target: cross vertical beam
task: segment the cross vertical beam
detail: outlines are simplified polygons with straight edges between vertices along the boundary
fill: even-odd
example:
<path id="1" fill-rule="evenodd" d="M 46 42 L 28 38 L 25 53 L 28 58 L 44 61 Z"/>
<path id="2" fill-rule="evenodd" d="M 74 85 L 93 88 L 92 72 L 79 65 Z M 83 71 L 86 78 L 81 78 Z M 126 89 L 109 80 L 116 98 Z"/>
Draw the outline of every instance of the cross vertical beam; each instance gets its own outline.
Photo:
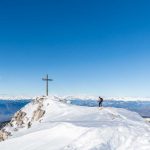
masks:
<path id="1" fill-rule="evenodd" d="M 49 84 L 48 80 L 48 76 L 47 74 L 46 86 L 46 94 L 48 97 L 48 87 L 49 89 L 48 82 Z"/>
<path id="2" fill-rule="evenodd" d="M 46 76 L 46 78 L 42 78 L 43 81 L 46 81 L 46 96 L 48 96 L 49 92 L 49 83 L 47 82 L 52 81 L 53 81 L 53 79 L 49 79 L 48 77 L 48 73 Z"/>

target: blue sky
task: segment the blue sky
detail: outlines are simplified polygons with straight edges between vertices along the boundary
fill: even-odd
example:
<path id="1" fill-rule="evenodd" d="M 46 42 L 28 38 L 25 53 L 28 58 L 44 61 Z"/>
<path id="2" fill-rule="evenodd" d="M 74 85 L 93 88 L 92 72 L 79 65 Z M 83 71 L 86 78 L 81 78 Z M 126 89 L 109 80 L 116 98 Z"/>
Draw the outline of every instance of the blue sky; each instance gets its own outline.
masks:
<path id="1" fill-rule="evenodd" d="M 54 94 L 65 95 L 87 94 L 88 95 L 117 96 L 150 96 L 149 90 L 150 88 L 150 59 L 150 10 L 149 8 L 150 4 L 149 0 L 114 0 L 89 0 L 85 1 L 79 0 L 58 0 L 54 1 L 48 0 L 13 0 L 0 1 L 0 95 L 4 94 L 13 95 L 39 95 L 44 94 L 45 83 L 40 79 L 48 73 L 54 80 L 50 85 L 50 93 Z"/>

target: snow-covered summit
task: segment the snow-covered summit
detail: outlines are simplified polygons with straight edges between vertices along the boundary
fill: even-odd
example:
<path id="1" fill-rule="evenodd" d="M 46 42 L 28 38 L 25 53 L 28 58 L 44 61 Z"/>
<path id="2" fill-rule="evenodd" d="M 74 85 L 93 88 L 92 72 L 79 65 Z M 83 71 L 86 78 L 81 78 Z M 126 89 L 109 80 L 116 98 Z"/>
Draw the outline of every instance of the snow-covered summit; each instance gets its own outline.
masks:
<path id="1" fill-rule="evenodd" d="M 67 104 L 66 101 L 61 98 L 56 97 L 52 97 L 46 98 L 47 97 L 38 98 L 27 105 L 18 112 L 14 116 L 10 124 L 3 128 L 2 132 L 6 135 L 10 135 L 6 141 L 0 143 L 0 149 L 6 149 L 4 150 L 14 149 L 25 150 L 50 150 L 48 149 L 57 150 L 95 150 L 133 150 L 137 149 L 140 150 L 150 150 L 150 125 L 145 122 L 137 113 L 129 111 L 122 109 L 112 108 L 108 107 L 100 109 L 96 107 L 74 106 L 76 105 Z"/>

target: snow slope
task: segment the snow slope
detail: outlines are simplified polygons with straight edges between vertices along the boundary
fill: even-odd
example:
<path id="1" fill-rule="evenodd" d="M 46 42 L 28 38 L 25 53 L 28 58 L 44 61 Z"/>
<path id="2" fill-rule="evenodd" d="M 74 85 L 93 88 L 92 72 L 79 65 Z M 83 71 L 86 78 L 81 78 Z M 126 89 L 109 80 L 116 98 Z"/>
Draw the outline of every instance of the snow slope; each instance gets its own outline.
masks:
<path id="1" fill-rule="evenodd" d="M 21 111 L 27 115 L 23 118 L 23 122 L 22 126 L 18 126 L 14 120 L 13 126 L 6 126 L 4 129 L 9 132 L 13 135 L 7 140 L 0 143 L 0 149 L 3 150 L 17 149 L 22 150 L 86 150 L 150 150 L 150 125 L 144 122 L 144 121 L 137 113 L 122 109 L 108 107 L 100 109 L 96 107 L 74 106 L 76 105 L 67 104 L 55 97 L 51 97 L 40 101 L 41 109 L 46 111 L 43 117 L 37 120 L 33 120 L 33 115 L 35 111 L 39 105 L 39 101 L 32 102 L 24 107 Z M 30 121 L 32 124 L 30 128 L 27 127 Z"/>

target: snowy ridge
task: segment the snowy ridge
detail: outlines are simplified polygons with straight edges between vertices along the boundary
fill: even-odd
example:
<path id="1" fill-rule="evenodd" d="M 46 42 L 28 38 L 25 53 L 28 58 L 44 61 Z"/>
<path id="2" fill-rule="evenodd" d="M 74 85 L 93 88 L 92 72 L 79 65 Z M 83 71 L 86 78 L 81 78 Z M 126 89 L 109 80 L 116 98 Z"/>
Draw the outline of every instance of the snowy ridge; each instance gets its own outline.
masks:
<path id="1" fill-rule="evenodd" d="M 61 98 L 55 97 L 51 97 L 47 98 L 39 98 L 27 105 L 21 109 L 21 113 L 16 113 L 11 125 L 12 126 L 8 125 L 2 129 L 8 132 L 10 132 L 12 136 L 7 137 L 10 139 L 0 143 L 0 149 L 5 150 L 15 149 L 24 150 L 50 150 L 48 149 L 57 150 L 95 150 L 146 150 L 150 150 L 150 125 L 143 120 L 137 113 L 125 110 L 125 109 L 112 108 L 108 107 L 100 109 L 96 107 L 77 106 L 65 103 L 66 101 Z"/>

